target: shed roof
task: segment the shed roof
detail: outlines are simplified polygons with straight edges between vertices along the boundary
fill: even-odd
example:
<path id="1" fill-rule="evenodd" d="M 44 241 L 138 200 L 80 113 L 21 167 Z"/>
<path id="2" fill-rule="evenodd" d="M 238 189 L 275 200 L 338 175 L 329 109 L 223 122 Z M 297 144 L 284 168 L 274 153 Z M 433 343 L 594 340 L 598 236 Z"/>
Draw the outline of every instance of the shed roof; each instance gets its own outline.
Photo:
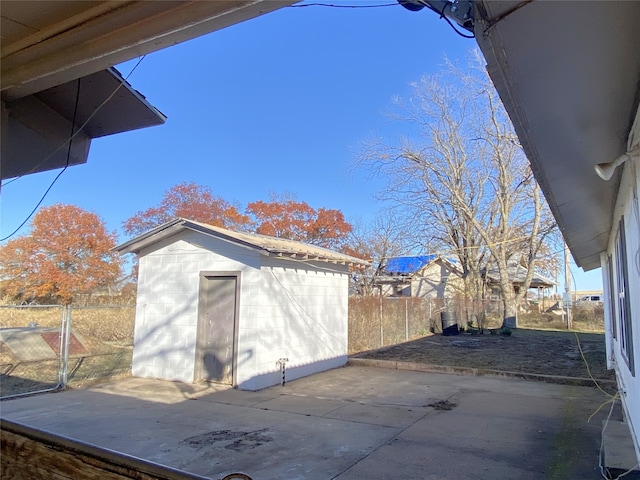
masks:
<path id="1" fill-rule="evenodd" d="M 138 253 L 143 249 L 182 231 L 189 230 L 197 232 L 252 249 L 257 250 L 266 255 L 297 260 L 304 260 L 338 264 L 357 265 L 369 265 L 367 261 L 348 255 L 324 248 L 292 240 L 262 235 L 253 233 L 239 232 L 182 218 L 176 218 L 114 248 L 118 253 Z"/>

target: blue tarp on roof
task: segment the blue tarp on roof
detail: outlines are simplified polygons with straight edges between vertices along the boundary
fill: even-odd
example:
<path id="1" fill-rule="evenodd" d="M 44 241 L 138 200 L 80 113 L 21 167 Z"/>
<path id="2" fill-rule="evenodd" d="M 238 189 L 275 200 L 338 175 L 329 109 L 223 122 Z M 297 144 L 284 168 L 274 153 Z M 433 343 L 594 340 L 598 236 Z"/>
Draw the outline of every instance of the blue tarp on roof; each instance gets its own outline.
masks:
<path id="1" fill-rule="evenodd" d="M 423 267 L 437 258 L 437 255 L 433 254 L 429 255 L 404 257 L 397 257 L 389 258 L 384 271 L 389 274 L 410 274 L 419 270 Z"/>

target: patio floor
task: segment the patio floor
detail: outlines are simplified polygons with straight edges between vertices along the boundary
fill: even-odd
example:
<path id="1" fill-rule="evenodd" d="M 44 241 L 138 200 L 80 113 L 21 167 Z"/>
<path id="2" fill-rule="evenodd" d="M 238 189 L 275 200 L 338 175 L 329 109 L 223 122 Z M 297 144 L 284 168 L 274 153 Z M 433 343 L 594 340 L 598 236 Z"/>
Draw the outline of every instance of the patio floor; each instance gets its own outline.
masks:
<path id="1" fill-rule="evenodd" d="M 602 423 L 609 409 L 604 407 L 589 423 L 588 418 L 607 398 L 594 388 L 502 378 L 465 376 L 351 366 L 325 372 L 257 392 L 240 391 L 214 385 L 194 385 L 155 380 L 132 378 L 91 388 L 4 401 L 0 406 L 2 418 L 214 479 L 239 471 L 255 479 L 351 480 L 356 479 L 487 479 L 504 478 L 533 479 L 602 479 L 598 465 Z"/>

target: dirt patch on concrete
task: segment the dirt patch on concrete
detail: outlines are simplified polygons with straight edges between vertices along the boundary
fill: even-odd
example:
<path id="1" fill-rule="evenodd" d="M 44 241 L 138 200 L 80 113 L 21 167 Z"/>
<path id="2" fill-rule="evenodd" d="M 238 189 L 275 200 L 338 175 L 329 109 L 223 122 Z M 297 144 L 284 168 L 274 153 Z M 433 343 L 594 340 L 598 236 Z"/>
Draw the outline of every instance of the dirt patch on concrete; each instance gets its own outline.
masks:
<path id="1" fill-rule="evenodd" d="M 606 368 L 606 348 L 604 334 L 522 329 L 515 329 L 510 336 L 486 333 L 473 335 L 468 333 L 453 336 L 431 335 L 404 343 L 358 354 L 354 358 L 360 358 L 453 367 L 520 373 L 535 375 L 581 378 L 593 378 L 610 382 L 615 379 L 613 372 Z"/>
<path id="2" fill-rule="evenodd" d="M 239 451 L 251 450 L 266 443 L 271 442 L 272 438 L 268 434 L 268 429 L 265 428 L 260 430 L 247 432 L 243 431 L 239 431 L 223 430 L 210 432 L 185 439 L 181 443 L 199 450 L 206 447 L 217 446 L 222 442 L 225 449 Z"/>

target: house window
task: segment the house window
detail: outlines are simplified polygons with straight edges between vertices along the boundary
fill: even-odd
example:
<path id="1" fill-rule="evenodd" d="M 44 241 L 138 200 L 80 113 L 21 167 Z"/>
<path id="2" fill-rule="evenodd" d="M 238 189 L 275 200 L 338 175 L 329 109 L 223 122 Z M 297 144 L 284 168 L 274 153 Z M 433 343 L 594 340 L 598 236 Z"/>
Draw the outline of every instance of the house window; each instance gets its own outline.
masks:
<path id="1" fill-rule="evenodd" d="M 633 353 L 631 311 L 628 284 L 628 275 L 624 218 L 621 218 L 616 239 L 615 259 L 616 265 L 616 298 L 619 326 L 621 351 L 632 375 L 635 376 L 634 359 Z"/>
<path id="2" fill-rule="evenodd" d="M 609 310 L 611 321 L 612 335 L 614 339 L 617 339 L 617 322 L 615 313 L 616 309 L 616 303 L 614 300 L 614 293 L 613 295 L 614 285 L 613 258 L 610 254 L 607 261 L 608 273 L 608 298 Z"/>

